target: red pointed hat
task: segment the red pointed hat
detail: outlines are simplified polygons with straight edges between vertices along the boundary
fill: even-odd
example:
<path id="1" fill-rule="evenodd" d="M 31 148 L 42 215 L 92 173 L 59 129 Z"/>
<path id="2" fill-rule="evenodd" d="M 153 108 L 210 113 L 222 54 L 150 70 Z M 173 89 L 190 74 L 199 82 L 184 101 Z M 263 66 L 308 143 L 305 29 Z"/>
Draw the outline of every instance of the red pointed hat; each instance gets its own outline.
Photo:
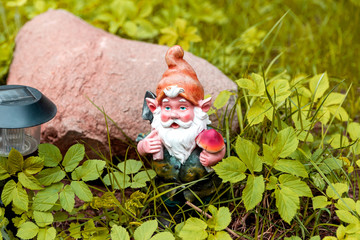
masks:
<path id="1" fill-rule="evenodd" d="M 158 86 L 156 90 L 157 100 L 160 104 L 162 99 L 166 97 L 164 90 L 165 89 L 172 86 L 176 86 L 185 90 L 178 95 L 189 101 L 197 107 L 199 103 L 199 100 L 203 100 L 204 96 L 204 91 L 203 87 L 198 79 L 196 74 L 192 67 L 183 59 L 184 51 L 180 46 L 176 45 L 167 50 L 165 57 L 165 59 L 168 66 L 168 70 L 166 70 L 158 84 Z"/>

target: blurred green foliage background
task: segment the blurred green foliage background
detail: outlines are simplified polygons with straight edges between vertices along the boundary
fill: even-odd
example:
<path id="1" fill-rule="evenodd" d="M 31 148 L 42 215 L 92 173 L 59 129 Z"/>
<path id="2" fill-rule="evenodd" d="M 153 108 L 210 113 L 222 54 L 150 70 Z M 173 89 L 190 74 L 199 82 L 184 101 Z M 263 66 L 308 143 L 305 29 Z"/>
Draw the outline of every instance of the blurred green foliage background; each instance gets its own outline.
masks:
<path id="1" fill-rule="evenodd" d="M 170 0 L 166 1 L 156 0 L 34 0 L 0 0 L 0 84 L 5 83 L 14 48 L 14 42 L 16 34 L 22 25 L 37 15 L 50 9 L 65 9 L 82 18 L 91 24 L 124 38 L 169 45 L 180 44 L 186 49 L 214 64 L 232 79 L 237 79 L 253 71 L 262 72 L 271 64 L 271 68 L 268 74 L 275 75 L 286 71 L 290 77 L 303 73 L 310 74 L 315 74 L 327 71 L 329 76 L 336 81 L 340 81 L 344 79 L 347 84 L 351 82 L 358 84 L 360 73 L 360 59 L 358 55 L 360 51 L 360 0 L 241 0 Z M 353 87 L 351 96 L 356 100 L 357 87 Z"/>

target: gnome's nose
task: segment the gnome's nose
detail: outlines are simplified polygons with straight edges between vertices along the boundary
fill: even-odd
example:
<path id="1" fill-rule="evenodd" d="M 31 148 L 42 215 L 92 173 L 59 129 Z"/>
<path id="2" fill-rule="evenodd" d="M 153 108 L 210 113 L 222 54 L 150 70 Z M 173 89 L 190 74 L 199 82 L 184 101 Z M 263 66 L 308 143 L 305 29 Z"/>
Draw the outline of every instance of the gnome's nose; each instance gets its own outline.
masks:
<path id="1" fill-rule="evenodd" d="M 172 119 L 178 119 L 179 117 L 178 113 L 174 112 L 172 112 L 170 116 Z"/>

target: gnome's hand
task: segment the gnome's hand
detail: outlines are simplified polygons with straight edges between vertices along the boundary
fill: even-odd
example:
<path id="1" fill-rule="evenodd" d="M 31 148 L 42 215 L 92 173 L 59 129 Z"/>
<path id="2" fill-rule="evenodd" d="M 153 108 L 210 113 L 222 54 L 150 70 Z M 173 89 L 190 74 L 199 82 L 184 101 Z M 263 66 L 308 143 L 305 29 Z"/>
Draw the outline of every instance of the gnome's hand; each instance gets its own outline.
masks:
<path id="1" fill-rule="evenodd" d="M 159 153 L 162 149 L 162 144 L 159 136 L 156 130 L 153 130 L 148 136 L 139 142 L 137 148 L 140 155 L 150 154 L 154 154 Z"/>
<path id="2" fill-rule="evenodd" d="M 221 160 L 222 160 L 225 155 L 226 151 L 226 149 L 224 148 L 220 151 L 215 153 L 211 153 L 205 150 L 202 151 L 199 158 L 200 159 L 200 163 L 205 167 L 213 166 L 214 165 Z"/>

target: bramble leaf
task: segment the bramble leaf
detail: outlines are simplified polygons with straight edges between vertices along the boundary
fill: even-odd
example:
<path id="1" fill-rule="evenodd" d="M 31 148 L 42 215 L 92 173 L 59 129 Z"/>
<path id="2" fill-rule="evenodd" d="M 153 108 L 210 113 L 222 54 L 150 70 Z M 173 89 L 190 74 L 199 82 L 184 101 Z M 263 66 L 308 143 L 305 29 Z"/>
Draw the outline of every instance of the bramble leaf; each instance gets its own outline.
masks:
<path id="1" fill-rule="evenodd" d="M 50 212 L 46 212 L 34 211 L 33 214 L 34 219 L 36 223 L 39 227 L 46 227 L 48 225 L 52 224 L 54 220 L 53 214 Z"/>
<path id="2" fill-rule="evenodd" d="M 142 163 L 139 161 L 131 159 L 129 159 L 122 162 L 117 165 L 120 171 L 126 174 L 133 174 L 138 172 L 142 166 Z"/>
<path id="3" fill-rule="evenodd" d="M 46 186 L 48 186 L 52 184 L 53 183 L 60 182 L 66 175 L 66 173 L 58 166 L 54 168 L 52 168 L 46 169 L 41 171 L 40 173 L 36 175 L 36 177 L 40 183 Z"/>
<path id="4" fill-rule="evenodd" d="M 44 160 L 40 157 L 28 157 L 24 162 L 24 172 L 29 175 L 35 174 L 41 171 L 44 165 Z"/>
<path id="5" fill-rule="evenodd" d="M 329 198 L 338 199 L 341 197 L 343 193 L 347 192 L 349 188 L 347 184 L 343 183 L 335 183 L 331 185 L 333 186 L 328 186 L 326 190 L 326 193 Z"/>
<path id="6" fill-rule="evenodd" d="M 216 235 L 209 235 L 208 240 L 232 240 L 231 236 L 226 232 L 224 231 L 219 231 L 214 234 Z"/>
<path id="7" fill-rule="evenodd" d="M 319 209 L 324 208 L 328 205 L 332 203 L 329 201 L 327 201 L 327 197 L 325 196 L 317 196 L 312 198 L 313 206 L 314 209 Z"/>
<path id="8" fill-rule="evenodd" d="M 51 209 L 55 204 L 58 199 L 58 194 L 62 188 L 63 187 L 63 183 L 56 183 L 40 191 L 36 194 L 34 198 L 33 205 L 34 210 L 39 211 L 47 211 Z"/>
<path id="9" fill-rule="evenodd" d="M 90 202 L 91 201 L 93 197 L 92 193 L 86 183 L 82 181 L 72 181 L 70 185 L 71 185 L 73 191 L 79 198 L 80 199 L 86 202 Z"/>
<path id="10" fill-rule="evenodd" d="M 19 171 L 22 171 L 24 165 L 24 161 L 23 157 L 19 151 L 13 148 L 10 150 L 7 161 L 8 172 L 12 175 Z"/>
<path id="11" fill-rule="evenodd" d="M 229 99 L 231 95 L 233 95 L 235 94 L 231 92 L 226 90 L 224 90 L 219 93 L 219 94 L 216 98 L 213 105 L 216 109 L 219 109 L 225 106 Z"/>
<path id="12" fill-rule="evenodd" d="M 124 227 L 116 225 L 113 225 L 111 229 L 111 239 L 124 240 L 130 240 L 129 234 L 128 233 Z"/>
<path id="13" fill-rule="evenodd" d="M 156 220 L 150 220 L 143 223 L 135 230 L 134 234 L 134 238 L 137 240 L 146 240 L 150 239 L 153 234 L 157 228 L 158 226 L 158 224 Z"/>
<path id="14" fill-rule="evenodd" d="M 113 189 L 123 189 L 128 187 L 132 184 L 128 181 L 130 181 L 130 177 L 128 175 L 121 173 L 123 172 L 119 172 L 115 171 L 117 172 L 110 173 L 104 176 L 103 180 L 106 185 L 111 185 L 115 188 Z"/>
<path id="15" fill-rule="evenodd" d="M 75 169 L 72 173 L 72 179 L 74 180 L 78 180 L 82 179 L 84 181 L 90 181 L 95 180 L 100 177 L 102 173 L 106 163 L 102 160 L 87 160 L 80 166 Z"/>
<path id="16" fill-rule="evenodd" d="M 75 194 L 71 186 L 70 185 L 66 185 L 62 191 L 60 193 L 60 203 L 63 209 L 67 211 L 67 212 L 71 212 L 73 210 L 75 203 Z"/>
<path id="17" fill-rule="evenodd" d="M 298 195 L 289 188 L 285 187 L 281 188 L 283 189 L 276 188 L 275 190 L 276 206 L 278 208 L 281 218 L 286 222 L 290 224 L 291 221 L 294 217 L 298 208 L 299 208 L 299 199 Z"/>
<path id="18" fill-rule="evenodd" d="M 329 87 L 329 82 L 328 77 L 326 71 L 325 73 L 314 75 L 309 81 L 309 86 L 311 91 L 314 96 L 314 101 L 315 101 L 323 96 L 326 91 Z"/>
<path id="19" fill-rule="evenodd" d="M 279 132 L 278 133 L 272 145 L 273 149 L 277 154 L 280 158 L 284 158 L 288 156 L 296 150 L 299 142 L 296 135 L 295 130 L 291 127 L 289 127 L 284 129 Z"/>
<path id="20" fill-rule="evenodd" d="M 216 231 L 220 231 L 224 229 L 230 224 L 231 220 L 231 214 L 228 208 L 226 207 L 221 207 L 218 209 L 212 205 L 209 206 L 209 211 L 211 212 L 212 218 L 208 219 L 207 223 L 208 227 L 213 229 Z"/>
<path id="21" fill-rule="evenodd" d="M 242 161 L 244 162 L 247 167 L 252 173 L 255 172 L 260 172 L 262 169 L 262 162 L 260 158 L 257 153 L 259 149 L 259 147 L 251 141 L 238 137 L 236 141 L 235 149 L 237 154 Z"/>
<path id="22" fill-rule="evenodd" d="M 264 183 L 263 176 L 262 175 L 258 176 L 249 175 L 247 181 L 246 186 L 242 192 L 244 204 L 247 211 L 248 211 L 254 208 L 262 199 L 263 193 L 265 189 L 265 185 Z"/>
<path id="23" fill-rule="evenodd" d="M 37 239 L 40 240 L 54 240 L 56 236 L 56 229 L 53 227 L 49 227 L 51 228 L 40 228 L 39 230 Z"/>
<path id="24" fill-rule="evenodd" d="M 235 81 L 241 89 L 242 88 L 247 89 L 250 96 L 260 96 L 264 94 L 265 92 L 265 85 L 263 77 L 260 75 L 255 73 L 251 73 L 249 80 L 248 78 L 242 78 L 238 80 Z"/>
<path id="25" fill-rule="evenodd" d="M 38 156 L 44 159 L 44 166 L 49 167 L 55 167 L 60 163 L 62 159 L 62 155 L 59 149 L 54 145 L 46 143 L 42 144 L 41 143 L 38 147 Z"/>
<path id="26" fill-rule="evenodd" d="M 4 187 L 1 195 L 1 199 L 5 206 L 9 205 L 12 200 L 14 206 L 24 211 L 28 211 L 28 205 L 29 201 L 27 193 L 22 187 L 20 183 L 16 184 L 14 180 L 11 180 L 6 183 Z"/>
<path id="27" fill-rule="evenodd" d="M 161 232 L 153 236 L 150 240 L 175 240 L 174 236 L 169 232 Z"/>
<path id="28" fill-rule="evenodd" d="M 183 240 L 184 239 L 201 240 L 206 239 L 208 235 L 205 229 L 207 228 L 207 224 L 203 221 L 199 219 L 194 217 L 191 217 L 186 220 L 184 225 L 181 229 L 179 233 L 179 238 L 180 236 Z"/>
<path id="29" fill-rule="evenodd" d="M 359 219 L 353 215 L 348 211 L 344 210 L 337 210 L 335 211 L 337 216 L 338 216 L 340 220 L 346 223 L 351 223 L 349 224 L 359 222 Z"/>
<path id="30" fill-rule="evenodd" d="M 32 222 L 28 222 L 30 221 L 23 223 L 19 228 L 17 233 L 16 236 L 23 239 L 31 239 L 35 237 L 38 233 L 39 231 L 39 227 L 35 224 Z"/>
<path id="31" fill-rule="evenodd" d="M 67 172 L 71 172 L 72 171 L 77 167 L 81 160 L 83 160 L 85 153 L 85 149 L 84 145 L 80 144 L 76 144 L 72 146 L 71 146 L 66 153 L 63 162 L 63 166 L 65 167 L 65 171 Z"/>
<path id="32" fill-rule="evenodd" d="M 300 178 L 288 174 L 284 174 L 279 177 L 279 180 L 281 188 L 284 187 L 286 187 L 290 189 L 298 196 L 312 197 L 313 196 L 311 190 L 307 184 L 306 183 L 306 182 L 300 180 Z"/>
<path id="33" fill-rule="evenodd" d="M 293 160 L 281 159 L 275 162 L 274 168 L 279 171 L 286 172 L 284 173 L 289 173 L 293 175 L 302 177 L 307 178 L 308 176 L 307 170 L 306 169 L 302 163 L 297 160 Z"/>
<path id="34" fill-rule="evenodd" d="M 38 180 L 33 176 L 32 175 L 28 176 L 23 172 L 19 172 L 18 175 L 18 179 L 21 184 L 26 188 L 30 189 L 31 190 L 39 190 L 43 189 L 43 188 Z"/>
<path id="35" fill-rule="evenodd" d="M 224 159 L 223 160 L 212 167 L 215 171 L 218 176 L 225 182 L 229 181 L 231 183 L 236 183 L 244 179 L 245 179 L 246 175 L 244 173 L 247 169 L 244 163 L 238 158 L 234 156 L 231 156 Z"/>
<path id="36" fill-rule="evenodd" d="M 148 170 L 146 170 L 139 172 L 134 176 L 133 181 L 131 184 L 132 189 L 133 188 L 137 188 L 144 187 L 146 186 L 146 182 L 151 180 L 152 179 L 156 176 L 156 172 L 154 170 L 150 169 Z"/>

